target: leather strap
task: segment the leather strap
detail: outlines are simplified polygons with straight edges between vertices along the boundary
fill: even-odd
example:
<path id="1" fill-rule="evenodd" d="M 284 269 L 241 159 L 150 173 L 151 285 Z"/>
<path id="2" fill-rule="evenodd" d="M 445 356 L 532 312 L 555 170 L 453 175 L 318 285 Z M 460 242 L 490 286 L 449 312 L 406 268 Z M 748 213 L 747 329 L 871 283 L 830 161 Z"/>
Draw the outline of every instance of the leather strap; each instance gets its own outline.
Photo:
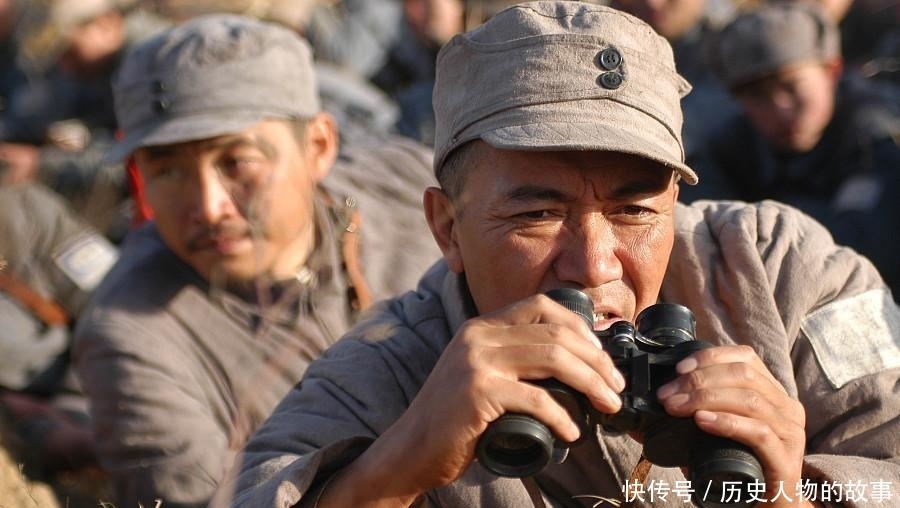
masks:
<path id="1" fill-rule="evenodd" d="M 367 308 L 373 303 L 373 297 L 364 276 L 361 264 L 360 247 L 360 240 L 361 216 L 357 208 L 353 208 L 350 214 L 349 221 L 342 235 L 341 248 L 344 268 L 349 280 L 350 285 L 348 289 L 351 305 L 357 312 Z"/>
<path id="2" fill-rule="evenodd" d="M 25 283 L 19 280 L 4 270 L 0 270 L 0 290 L 20 302 L 23 306 L 37 317 L 48 326 L 67 325 L 70 320 L 67 312 L 58 304 L 40 295 Z"/>
<path id="3" fill-rule="evenodd" d="M 633 469 L 629 478 L 627 485 L 644 484 L 652 466 L 652 463 L 645 458 L 642 454 L 638 462 Z M 623 503 L 622 508 L 632 508 L 637 500 L 633 498 Z M 629 497 L 627 494 L 626 499 Z"/>
<path id="4" fill-rule="evenodd" d="M 341 234 L 341 253 L 343 269 L 348 279 L 348 298 L 352 309 L 357 312 L 368 308 L 373 302 L 372 294 L 363 272 L 360 252 L 362 247 L 360 238 L 362 223 L 362 219 L 355 199 L 348 196 L 342 204 L 342 211 L 337 215 L 345 217 L 345 223 L 344 230 Z M 337 206 L 332 196 L 325 189 L 320 189 L 319 193 L 327 204 L 333 208 Z"/>

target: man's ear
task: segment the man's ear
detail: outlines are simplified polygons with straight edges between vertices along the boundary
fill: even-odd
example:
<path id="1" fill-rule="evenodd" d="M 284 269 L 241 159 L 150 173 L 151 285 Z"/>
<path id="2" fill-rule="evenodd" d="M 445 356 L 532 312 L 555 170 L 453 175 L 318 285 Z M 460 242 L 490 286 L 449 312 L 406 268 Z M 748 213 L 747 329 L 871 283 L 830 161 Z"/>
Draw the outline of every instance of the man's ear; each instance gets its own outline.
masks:
<path id="1" fill-rule="evenodd" d="M 464 270 L 464 265 L 460 251 L 456 234 L 457 216 L 454 204 L 444 191 L 436 187 L 429 187 L 425 192 L 423 198 L 423 205 L 427 221 L 432 232 L 434 238 L 442 252 L 445 260 L 452 271 L 461 274 Z"/>
<path id="2" fill-rule="evenodd" d="M 329 113 L 321 112 L 308 121 L 306 128 L 304 154 L 308 162 L 309 167 L 313 174 L 314 179 L 318 182 L 324 179 L 336 161 L 339 149 L 339 135 L 335 119 Z"/>
<path id="3" fill-rule="evenodd" d="M 843 58 L 839 57 L 835 57 L 824 62 L 825 67 L 829 76 L 836 87 L 842 76 L 844 68 L 844 63 Z"/>

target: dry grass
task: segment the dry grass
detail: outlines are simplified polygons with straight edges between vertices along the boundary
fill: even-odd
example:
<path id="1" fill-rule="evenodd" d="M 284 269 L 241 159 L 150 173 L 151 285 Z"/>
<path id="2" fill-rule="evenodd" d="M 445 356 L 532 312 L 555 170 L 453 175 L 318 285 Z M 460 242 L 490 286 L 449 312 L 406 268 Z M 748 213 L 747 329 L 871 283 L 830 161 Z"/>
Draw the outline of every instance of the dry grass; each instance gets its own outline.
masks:
<path id="1" fill-rule="evenodd" d="M 13 461 L 5 450 L 0 449 L 0 508 L 61 508 L 52 489 L 46 484 L 28 481 L 22 474 L 20 466 Z"/>

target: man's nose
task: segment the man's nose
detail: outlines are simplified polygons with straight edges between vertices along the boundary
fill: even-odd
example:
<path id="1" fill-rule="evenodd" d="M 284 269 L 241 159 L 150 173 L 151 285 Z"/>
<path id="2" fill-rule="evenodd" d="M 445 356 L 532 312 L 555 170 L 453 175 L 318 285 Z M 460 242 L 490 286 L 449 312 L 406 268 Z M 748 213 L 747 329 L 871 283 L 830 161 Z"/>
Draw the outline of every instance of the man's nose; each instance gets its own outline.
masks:
<path id="1" fill-rule="evenodd" d="M 618 254 L 623 247 L 615 232 L 615 227 L 601 213 L 587 215 L 576 225 L 571 228 L 556 264 L 556 272 L 561 281 L 572 282 L 584 287 L 598 287 L 608 282 L 621 279 L 624 271 Z"/>
<path id="2" fill-rule="evenodd" d="M 232 193 L 215 167 L 205 166 L 200 170 L 196 180 L 195 197 L 192 213 L 192 219 L 198 222 L 206 224 L 214 224 L 218 222 L 225 216 L 234 213 L 235 207 Z"/>
<path id="3" fill-rule="evenodd" d="M 797 101 L 795 96 L 787 91 L 779 90 L 773 93 L 771 97 L 771 102 L 775 112 L 781 120 L 791 119 L 797 107 Z"/>
<path id="4" fill-rule="evenodd" d="M 670 0 L 645 0 L 646 10 L 652 10 L 656 11 L 662 9 L 666 4 Z"/>

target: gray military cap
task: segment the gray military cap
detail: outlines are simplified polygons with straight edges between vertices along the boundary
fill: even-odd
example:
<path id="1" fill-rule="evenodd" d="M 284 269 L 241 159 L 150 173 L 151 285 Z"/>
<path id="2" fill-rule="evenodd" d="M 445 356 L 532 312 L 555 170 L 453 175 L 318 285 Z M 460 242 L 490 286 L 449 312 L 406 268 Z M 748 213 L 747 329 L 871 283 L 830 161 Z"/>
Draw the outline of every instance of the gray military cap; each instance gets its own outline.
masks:
<path id="1" fill-rule="evenodd" d="M 241 16 L 226 14 L 214 14 L 195 18 L 145 41 L 130 51 L 113 81 L 116 116 L 124 137 L 110 151 L 108 159 L 121 160 L 139 147 L 198 140 L 240 131 L 267 119 L 310 118 L 320 111 L 310 47 L 297 34 L 281 26 Z"/>
<path id="2" fill-rule="evenodd" d="M 790 65 L 802 62 L 825 61 L 840 56 L 840 38 L 838 29 L 818 6 L 808 2 L 784 1 L 763 4 L 753 10 L 742 13 L 719 31 L 710 47 L 710 64 L 721 80 L 732 89 L 770 75 Z"/>
<path id="3" fill-rule="evenodd" d="M 691 87 L 676 71 L 671 46 L 648 25 L 634 16 L 604 6 L 568 1 L 542 1 L 525 3 L 503 10 L 472 31 L 457 35 L 439 51 L 433 101 L 436 119 L 435 169 L 438 173 L 448 153 L 470 140 L 481 139 L 498 148 L 520 150 L 581 150 L 612 151 L 638 155 L 672 168 L 689 184 L 697 183 L 697 174 L 684 163 L 681 99 Z"/>

